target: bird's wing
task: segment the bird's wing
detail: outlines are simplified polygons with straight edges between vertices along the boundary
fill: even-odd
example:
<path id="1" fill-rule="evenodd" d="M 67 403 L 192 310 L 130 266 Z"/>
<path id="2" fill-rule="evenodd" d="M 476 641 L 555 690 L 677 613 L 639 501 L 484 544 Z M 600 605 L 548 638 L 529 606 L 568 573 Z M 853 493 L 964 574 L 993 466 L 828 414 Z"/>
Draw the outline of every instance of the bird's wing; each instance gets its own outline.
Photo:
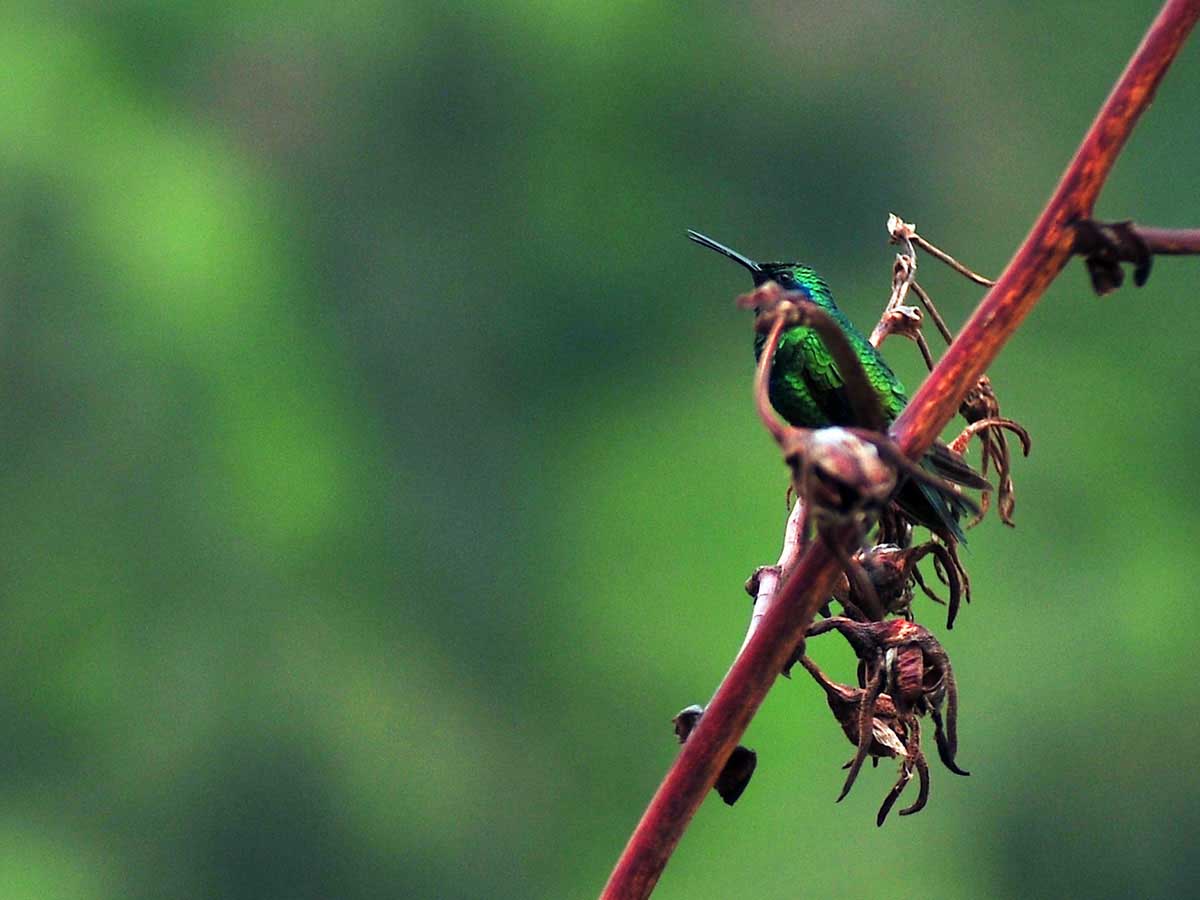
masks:
<path id="1" fill-rule="evenodd" d="M 827 348 L 814 331 L 806 329 L 806 333 L 797 339 L 803 344 L 799 356 L 804 363 L 798 369 L 828 420 L 840 424 L 855 424 L 855 417 L 843 377 Z M 908 398 L 895 375 L 865 338 L 857 342 L 851 337 L 854 348 L 862 360 L 866 374 L 882 407 L 885 419 L 889 422 L 897 417 L 907 403 Z"/>
<path id="2" fill-rule="evenodd" d="M 830 353 L 815 331 L 805 328 L 796 335 L 797 346 L 796 351 L 798 365 L 793 368 L 793 377 L 801 379 L 826 420 L 832 423 L 847 425 L 854 424 L 852 408 L 848 398 L 844 380 Z"/>

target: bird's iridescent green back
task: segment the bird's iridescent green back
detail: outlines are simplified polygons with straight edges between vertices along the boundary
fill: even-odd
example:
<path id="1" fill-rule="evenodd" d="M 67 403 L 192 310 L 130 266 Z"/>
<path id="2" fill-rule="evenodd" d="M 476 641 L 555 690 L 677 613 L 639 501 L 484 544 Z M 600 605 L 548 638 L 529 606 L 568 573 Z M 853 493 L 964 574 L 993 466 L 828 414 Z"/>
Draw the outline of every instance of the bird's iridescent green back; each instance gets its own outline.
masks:
<path id="1" fill-rule="evenodd" d="M 770 396 L 772 403 L 784 418 L 794 425 L 813 428 L 834 425 L 852 426 L 856 424 L 841 376 L 828 349 L 812 329 L 802 326 L 786 330 L 781 338 L 772 369 Z M 863 365 L 888 420 L 896 418 L 908 401 L 903 386 L 879 353 L 836 305 L 827 284 L 812 268 L 794 263 L 762 263 L 764 273 L 786 290 L 801 290 L 833 317 L 848 339 Z M 765 336 L 758 335 L 755 345 L 756 359 L 761 353 Z"/>

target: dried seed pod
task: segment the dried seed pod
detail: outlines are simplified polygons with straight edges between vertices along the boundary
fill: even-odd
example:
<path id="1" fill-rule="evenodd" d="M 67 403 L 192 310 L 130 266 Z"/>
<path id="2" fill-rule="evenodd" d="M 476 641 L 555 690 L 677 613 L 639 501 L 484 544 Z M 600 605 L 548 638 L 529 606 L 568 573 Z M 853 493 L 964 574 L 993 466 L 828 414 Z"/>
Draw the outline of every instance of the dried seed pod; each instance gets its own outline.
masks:
<path id="1" fill-rule="evenodd" d="M 739 744 L 733 751 L 717 778 L 714 788 L 728 806 L 734 805 L 747 787 L 757 765 L 756 752 Z M 704 713 L 704 708 L 696 703 L 680 711 L 673 719 L 674 730 L 680 744 L 684 744 Z"/>

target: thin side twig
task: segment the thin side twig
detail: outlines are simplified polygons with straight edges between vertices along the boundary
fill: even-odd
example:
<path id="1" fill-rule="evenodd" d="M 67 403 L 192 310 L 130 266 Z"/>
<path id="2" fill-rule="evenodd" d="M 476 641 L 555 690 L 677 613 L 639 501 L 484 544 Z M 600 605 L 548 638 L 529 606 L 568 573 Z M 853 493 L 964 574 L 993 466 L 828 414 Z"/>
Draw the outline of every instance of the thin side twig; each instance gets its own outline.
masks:
<path id="1" fill-rule="evenodd" d="M 906 241 L 907 253 L 897 253 L 893 267 L 892 290 L 881 317 L 869 336 L 870 343 L 877 348 L 893 333 L 900 334 L 915 341 L 928 359 L 929 353 L 921 332 L 921 312 L 914 307 L 903 305 L 909 290 L 915 280 L 917 260 L 910 243 Z"/>
<path id="2" fill-rule="evenodd" d="M 1151 272 L 1155 255 L 1190 255 L 1200 253 L 1200 229 L 1165 229 L 1140 226 L 1131 221 L 1104 222 L 1092 220 L 1082 220 L 1076 223 L 1076 236 L 1075 253 L 1083 256 L 1096 293 L 1102 296 L 1121 287 L 1124 281 L 1123 263 L 1132 263 L 1134 284 L 1139 287 L 1147 283 Z"/>
<path id="3" fill-rule="evenodd" d="M 947 344 L 953 343 L 953 335 L 928 294 L 919 283 L 913 282 L 912 291 L 917 295 L 926 311 L 934 322 L 939 332 Z"/>
<path id="4" fill-rule="evenodd" d="M 758 570 L 748 583 L 748 589 L 752 588 L 755 600 L 749 625 L 739 654 L 745 649 L 771 606 L 779 585 L 795 565 L 804 546 L 805 520 L 805 504 L 798 498 L 787 520 L 780 557 L 774 566 L 766 566 Z"/>
<path id="5" fill-rule="evenodd" d="M 1200 254 L 1200 229 L 1175 229 L 1155 228 L 1135 225 L 1134 229 L 1146 244 L 1151 253 L 1158 255 L 1189 255 Z"/>
<path id="6" fill-rule="evenodd" d="M 920 248 L 949 266 L 970 280 L 982 286 L 989 287 L 995 285 L 994 281 L 975 272 L 919 235 L 914 233 L 912 239 Z"/>
<path id="7" fill-rule="evenodd" d="M 905 242 L 909 247 L 909 254 L 913 256 L 910 244 L 914 243 L 935 258 L 949 266 L 963 276 L 980 285 L 990 287 L 994 285 L 994 281 L 976 273 L 953 257 L 921 236 L 916 230 L 915 225 L 907 222 L 893 213 L 889 215 L 887 227 L 892 243 Z"/>

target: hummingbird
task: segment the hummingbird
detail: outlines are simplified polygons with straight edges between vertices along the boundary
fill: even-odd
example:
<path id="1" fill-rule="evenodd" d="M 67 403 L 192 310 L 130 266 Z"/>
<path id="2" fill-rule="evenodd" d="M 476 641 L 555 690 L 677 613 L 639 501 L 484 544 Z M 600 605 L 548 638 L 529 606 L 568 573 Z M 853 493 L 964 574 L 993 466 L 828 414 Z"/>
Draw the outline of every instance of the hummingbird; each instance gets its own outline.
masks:
<path id="1" fill-rule="evenodd" d="M 782 332 L 769 378 L 769 396 L 772 406 L 793 426 L 815 429 L 833 426 L 858 427 L 865 423 L 856 422 L 845 384 L 827 347 L 813 329 L 799 325 Z M 749 271 L 756 287 L 773 280 L 784 290 L 802 292 L 833 319 L 845 334 L 865 372 L 888 423 L 892 422 L 909 402 L 902 383 L 877 350 L 838 307 L 826 282 L 811 267 L 795 262 L 757 262 L 691 229 L 686 233 L 691 240 L 729 258 Z M 940 535 L 966 543 L 958 519 L 970 510 L 961 495 L 944 493 L 911 479 L 902 486 L 895 499 L 910 520 Z M 950 481 L 978 488 L 984 480 L 945 444 L 935 443 L 920 463 L 926 469 Z M 766 341 L 766 334 L 755 335 L 755 358 L 759 359 Z"/>

